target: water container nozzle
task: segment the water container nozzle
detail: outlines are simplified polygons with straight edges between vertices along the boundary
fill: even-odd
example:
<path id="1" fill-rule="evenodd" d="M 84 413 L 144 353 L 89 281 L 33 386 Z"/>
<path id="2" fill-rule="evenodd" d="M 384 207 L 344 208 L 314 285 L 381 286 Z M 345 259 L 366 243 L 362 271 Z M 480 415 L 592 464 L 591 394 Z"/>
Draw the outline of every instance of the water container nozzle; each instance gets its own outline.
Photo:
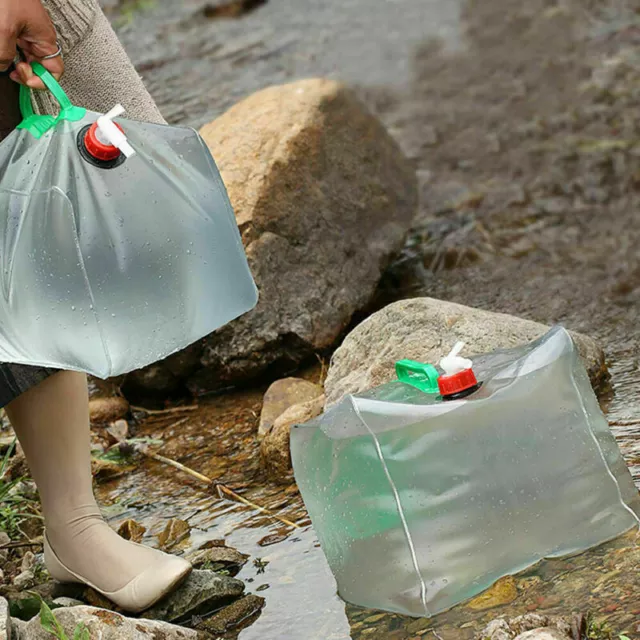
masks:
<path id="1" fill-rule="evenodd" d="M 457 342 L 449 354 L 440 360 L 440 366 L 444 370 L 444 374 L 438 378 L 438 386 L 443 399 L 453 399 L 471 393 L 477 389 L 479 385 L 472 368 L 472 361 L 459 355 L 464 347 L 464 342 Z"/>
<path id="2" fill-rule="evenodd" d="M 113 119 L 123 114 L 125 110 L 121 104 L 117 104 L 113 109 L 98 118 L 97 122 L 98 136 L 103 139 L 101 141 L 118 148 L 128 159 L 136 153 L 129 143 L 123 130 L 114 123 Z"/>
<path id="3" fill-rule="evenodd" d="M 452 375 L 471 368 L 472 366 L 472 361 L 462 357 L 459 354 L 465 346 L 465 342 L 458 341 L 448 355 L 441 359 L 440 364 L 446 375 Z"/>

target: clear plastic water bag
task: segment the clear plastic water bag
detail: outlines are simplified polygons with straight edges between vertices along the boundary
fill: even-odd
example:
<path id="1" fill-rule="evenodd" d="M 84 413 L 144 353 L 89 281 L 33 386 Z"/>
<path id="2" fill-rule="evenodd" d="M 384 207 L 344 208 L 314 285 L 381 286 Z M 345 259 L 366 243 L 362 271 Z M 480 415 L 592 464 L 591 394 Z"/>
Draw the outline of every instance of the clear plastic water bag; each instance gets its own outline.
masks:
<path id="1" fill-rule="evenodd" d="M 36 63 L 34 69 L 61 104 L 59 116 L 34 115 L 29 90 L 22 88 L 21 102 L 24 121 L 0 145 L 0 361 L 85 371 L 103 378 L 137 369 L 178 351 L 254 307 L 258 293 L 250 273 L 233 211 L 217 168 L 202 138 L 192 129 L 113 119 L 122 111 L 121 107 L 103 116 L 72 105 L 52 76 Z"/>
<path id="2" fill-rule="evenodd" d="M 291 446 L 295 475 L 314 526 L 338 584 L 340 596 L 354 604 L 417 616 L 431 616 L 477 595 L 503 576 L 514 574 L 544 559 L 576 554 L 640 526 L 640 498 L 601 411 L 571 337 L 563 328 L 555 328 L 540 340 L 523 347 L 472 358 L 472 366 L 477 382 L 465 397 L 444 401 L 433 381 L 433 366 L 421 380 L 417 368 L 403 377 L 411 383 L 396 381 L 358 396 L 348 396 L 320 418 L 291 430 Z M 462 380 L 470 371 L 453 373 Z"/>

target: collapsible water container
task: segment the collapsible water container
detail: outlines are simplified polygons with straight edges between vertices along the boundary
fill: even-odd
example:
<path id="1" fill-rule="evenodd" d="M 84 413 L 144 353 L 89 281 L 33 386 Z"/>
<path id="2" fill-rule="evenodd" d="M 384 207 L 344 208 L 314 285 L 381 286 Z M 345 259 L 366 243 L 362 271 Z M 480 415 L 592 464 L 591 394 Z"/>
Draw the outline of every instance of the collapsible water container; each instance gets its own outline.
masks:
<path id="1" fill-rule="evenodd" d="M 397 364 L 400 379 L 363 394 L 348 396 L 318 419 L 291 429 L 291 449 L 295 476 L 316 531 L 344 599 L 354 604 L 417 616 L 431 616 L 475 596 L 502 577 L 516 573 L 544 559 L 579 553 L 640 526 L 640 498 L 598 403 L 569 333 L 559 326 L 531 345 L 463 360 L 456 352 L 441 362 L 445 375 L 432 366 L 406 362 Z"/>
<path id="2" fill-rule="evenodd" d="M 203 140 L 194 130 L 118 119 L 122 107 L 101 115 L 73 105 L 53 78 L 41 65 L 34 64 L 34 70 L 61 104 L 58 116 L 34 114 L 29 89 L 21 88 L 22 123 L 0 145 L 0 361 L 85 371 L 100 377 L 112 376 L 145 366 L 184 347 L 254 307 L 258 293 L 250 273 L 235 218 L 220 175 Z"/>

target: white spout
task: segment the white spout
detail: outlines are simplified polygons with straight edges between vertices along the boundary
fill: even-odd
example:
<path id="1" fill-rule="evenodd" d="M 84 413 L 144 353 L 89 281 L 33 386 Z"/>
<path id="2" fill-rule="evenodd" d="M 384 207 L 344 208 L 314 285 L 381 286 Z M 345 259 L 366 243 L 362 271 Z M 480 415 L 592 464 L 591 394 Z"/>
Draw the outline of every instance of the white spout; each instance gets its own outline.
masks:
<path id="1" fill-rule="evenodd" d="M 107 113 L 99 117 L 97 121 L 98 126 L 97 133 L 101 142 L 117 147 L 128 159 L 136 153 L 129 143 L 125 134 L 114 124 L 113 119 L 123 114 L 126 111 L 120 103 Z"/>
<path id="2" fill-rule="evenodd" d="M 440 366 L 444 371 L 447 376 L 456 374 L 472 368 L 472 361 L 462 357 L 459 354 L 465 346 L 465 343 L 460 341 L 456 343 L 451 352 L 440 361 Z"/>

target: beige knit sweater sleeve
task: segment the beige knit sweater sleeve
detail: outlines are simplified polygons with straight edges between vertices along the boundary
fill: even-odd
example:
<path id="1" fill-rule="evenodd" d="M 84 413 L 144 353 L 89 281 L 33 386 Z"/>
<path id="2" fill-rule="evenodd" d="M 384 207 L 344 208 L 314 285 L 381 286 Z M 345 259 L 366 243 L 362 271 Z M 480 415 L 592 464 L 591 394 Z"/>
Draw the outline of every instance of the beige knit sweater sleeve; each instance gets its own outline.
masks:
<path id="1" fill-rule="evenodd" d="M 74 103 L 94 111 L 104 113 L 118 103 L 124 104 L 127 118 L 159 123 L 165 122 L 99 6 L 96 0 L 42 0 L 50 14 L 58 35 L 58 39 L 62 47 L 65 61 L 65 72 L 61 84 Z M 34 101 L 40 113 L 56 113 L 57 106 L 48 92 L 38 92 Z"/>
<path id="2" fill-rule="evenodd" d="M 48 11 L 56 27 L 59 41 L 65 51 L 71 51 L 86 35 L 92 27 L 99 8 L 93 0 L 43 0 L 43 4 Z"/>

